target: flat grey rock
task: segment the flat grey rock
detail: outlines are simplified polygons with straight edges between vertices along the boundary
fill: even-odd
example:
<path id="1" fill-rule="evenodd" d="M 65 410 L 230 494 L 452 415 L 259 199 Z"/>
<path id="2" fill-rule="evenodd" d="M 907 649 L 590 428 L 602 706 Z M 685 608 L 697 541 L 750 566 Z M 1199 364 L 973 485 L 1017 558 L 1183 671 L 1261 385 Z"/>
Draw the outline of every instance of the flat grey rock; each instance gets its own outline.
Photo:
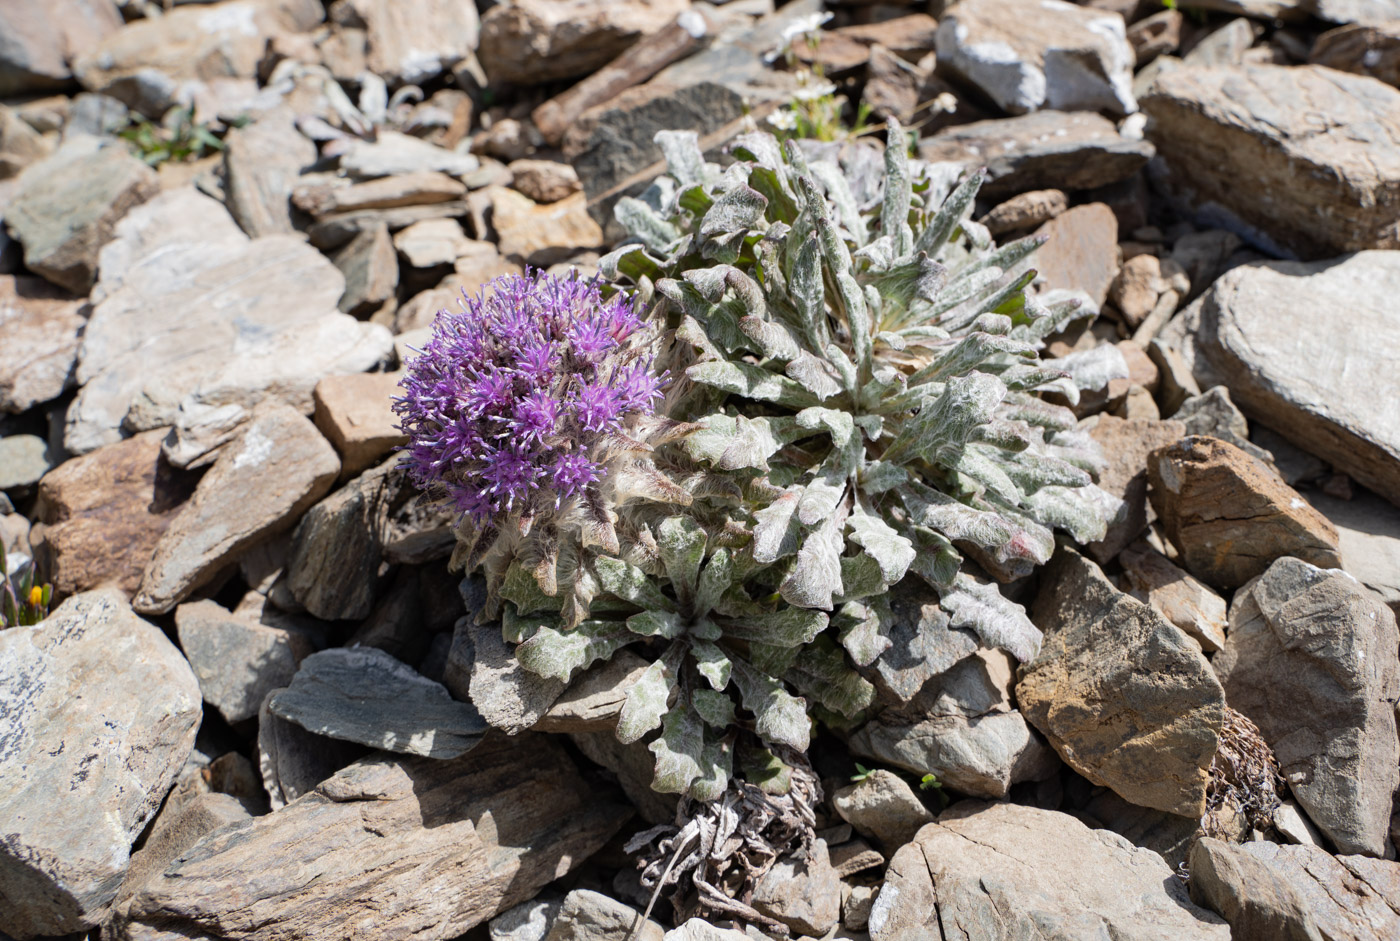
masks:
<path id="1" fill-rule="evenodd" d="M 134 615 L 121 593 L 106 589 L 72 596 L 39 625 L 0 631 L 0 862 L 0 907 L 7 931 L 21 938 L 85 931 L 101 924 L 123 881 L 131 846 L 154 815 L 190 753 L 202 717 L 198 683 L 183 657 L 160 629 Z"/>
<path id="2" fill-rule="evenodd" d="M 1311 490 L 1307 499 L 1336 527 L 1343 570 L 1357 579 L 1400 616 L 1400 508 L 1368 492 L 1359 493 L 1351 500 L 1342 500 Z"/>
<path id="3" fill-rule="evenodd" d="M 268 706 L 274 714 L 317 734 L 359 743 L 397 753 L 438 758 L 455 758 L 475 748 L 489 727 L 473 706 L 453 700 L 445 687 L 424 677 L 405 664 L 375 648 L 334 648 L 306 657 L 289 688 L 272 695 Z"/>
<path id="4" fill-rule="evenodd" d="M 315 650 L 313 639 L 307 633 L 267 626 L 229 611 L 210 599 L 182 604 L 176 609 L 175 620 L 180 644 L 197 676 L 204 701 L 217 709 L 226 721 L 233 724 L 256 716 L 263 698 L 270 692 L 287 686 L 296 672 L 299 662 Z"/>

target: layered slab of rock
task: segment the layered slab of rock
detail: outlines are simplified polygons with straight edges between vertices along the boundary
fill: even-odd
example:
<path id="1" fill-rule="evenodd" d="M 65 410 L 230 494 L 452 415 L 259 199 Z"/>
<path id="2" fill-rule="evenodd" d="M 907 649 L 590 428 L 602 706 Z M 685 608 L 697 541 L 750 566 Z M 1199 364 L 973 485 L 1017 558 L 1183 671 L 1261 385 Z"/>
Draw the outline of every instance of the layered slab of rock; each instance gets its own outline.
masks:
<path id="1" fill-rule="evenodd" d="M 827 847 L 823 840 L 817 839 L 811 844 L 806 859 L 797 859 L 790 856 L 781 857 L 756 885 L 752 901 L 755 910 L 786 925 L 794 935 L 822 937 L 835 928 L 840 915 L 841 883 L 831 864 Z"/>
<path id="2" fill-rule="evenodd" d="M 1342 569 L 1357 579 L 1400 615 L 1400 508 L 1369 493 L 1360 493 L 1348 501 L 1314 492 L 1309 494 L 1309 501 L 1331 522 L 1338 532 Z"/>
<path id="3" fill-rule="evenodd" d="M 74 595 L 37 626 L 11 628 L 0 633 L 0 819 L 5 821 L 0 842 L 0 911 L 5 912 L 5 930 L 22 938 L 85 931 L 100 924 L 121 885 L 131 847 L 166 795 L 190 752 L 201 717 L 199 686 L 182 656 L 160 629 L 135 616 L 119 592 L 104 591 Z"/>
<path id="4" fill-rule="evenodd" d="M 1278 757 L 1282 773 L 1299 803 L 1340 852 L 1380 856 L 1386 853 L 1392 796 L 1400 784 L 1400 743 L 1397 739 L 1395 707 L 1400 694 L 1400 640 L 1393 612 L 1353 579 L 1340 572 L 1323 570 L 1291 557 L 1277 561 L 1236 595 L 1231 609 L 1228 644 L 1213 662 L 1233 706 L 1254 721 Z"/>
<path id="5" fill-rule="evenodd" d="M 255 717 L 265 695 L 290 684 L 300 662 L 315 651 L 314 640 L 308 633 L 265 625 L 229 611 L 211 600 L 181 604 L 174 614 L 180 644 L 198 679 L 204 701 L 215 708 L 231 724 Z"/>
<path id="6" fill-rule="evenodd" d="M 1237 846 L 1206 837 L 1193 848 L 1190 860 L 1192 901 L 1221 914 L 1230 924 L 1234 937 L 1243 941 L 1283 938 L 1325 938 L 1331 941 L 1367 941 L 1400 935 L 1400 864 L 1357 856 L 1333 856 L 1316 846 L 1282 846 L 1269 842 L 1253 842 Z"/>
<path id="7" fill-rule="evenodd" d="M 1044 111 L 1012 118 L 981 121 L 945 129 L 920 142 L 919 158 L 933 162 L 958 162 L 970 168 L 987 167 L 988 180 L 980 194 L 991 199 L 1000 199 L 1022 192 L 1049 188 L 1088 189 L 1108 185 L 1128 178 L 1144 167 L 1155 151 L 1151 143 L 1122 137 L 1112 121 L 1092 112 L 1067 113 Z"/>
<path id="8" fill-rule="evenodd" d="M 252 407 L 267 398 L 285 401 L 309 415 L 313 386 L 323 375 L 371 370 L 392 354 L 392 338 L 382 326 L 359 323 L 335 310 L 345 282 L 326 258 L 296 237 L 279 235 L 250 240 L 219 203 L 186 187 L 162 194 L 125 218 L 103 253 L 95 306 L 82 342 L 77 378 L 82 387 L 68 412 L 64 443 L 73 453 L 86 453 L 129 432 L 178 425 L 201 445 L 183 448 L 185 464 L 229 439 Z"/>
<path id="9" fill-rule="evenodd" d="M 1036 235 L 1045 238 L 1045 243 L 1034 256 L 1034 264 L 1038 274 L 1037 282 L 1045 289 L 1083 290 L 1101 309 L 1120 270 L 1117 220 L 1110 208 L 1102 203 L 1092 203 L 1072 208 L 1041 226 Z"/>
<path id="10" fill-rule="evenodd" d="M 67 461 L 41 479 L 34 514 L 36 524 L 31 539 L 57 594 L 68 595 L 110 584 L 133 596 L 157 545 L 184 502 L 193 494 L 197 482 L 195 475 L 172 468 L 160 457 L 164 430 L 146 432 Z"/>
<path id="11" fill-rule="evenodd" d="M 622 902 L 596 891 L 585 889 L 576 889 L 568 893 L 550 923 L 548 932 L 542 935 L 543 941 L 607 941 L 614 938 L 628 938 L 637 941 L 664 941 L 665 931 L 657 922 L 642 917 L 641 913 Z"/>
<path id="12" fill-rule="evenodd" d="M 1046 779 L 1060 766 L 1053 752 L 1011 705 L 1010 692 L 1016 670 L 1005 653 L 986 651 L 962 660 L 928 682 L 907 705 L 884 711 L 850 737 L 852 752 L 919 774 L 933 773 L 941 783 L 961 793 L 988 798 L 1004 798 L 1013 784 Z"/>
<path id="13" fill-rule="evenodd" d="M 236 439 L 224 448 L 193 494 L 160 538 L 133 604 L 142 613 L 166 613 L 217 574 L 221 568 L 237 561 L 240 554 L 258 542 L 285 529 L 333 485 L 340 463 L 332 447 L 302 414 L 286 405 L 268 405 L 257 410 Z"/>
<path id="14" fill-rule="evenodd" d="M 1190 436 L 1174 445 L 1152 452 L 1148 465 L 1152 502 L 1160 517 L 1163 529 L 1179 553 L 1184 567 L 1210 585 L 1223 589 L 1236 588 L 1263 572 L 1277 559 L 1288 555 L 1328 568 L 1340 567 L 1337 533 L 1328 521 L 1284 482 L 1271 467 L 1227 442 L 1206 436 Z"/>
<path id="15" fill-rule="evenodd" d="M 502 187 L 492 189 L 492 223 L 497 233 L 500 253 L 506 257 L 537 265 L 548 265 L 565 259 L 581 250 L 602 248 L 604 242 L 603 231 L 589 214 L 586 197 L 579 192 L 553 203 L 538 204 L 516 191 Z"/>
<path id="16" fill-rule="evenodd" d="M 278 109 L 244 126 L 231 129 L 225 139 L 224 164 L 225 193 L 229 210 L 244 232 L 253 238 L 276 234 L 289 234 L 294 231 L 288 194 L 302 170 L 316 162 L 317 147 L 296 128 L 293 113 L 288 109 Z"/>
<path id="17" fill-rule="evenodd" d="M 269 693 L 260 706 L 257 727 L 257 757 L 259 775 L 273 811 L 279 810 L 303 795 L 311 792 L 321 783 L 367 754 L 367 747 L 358 744 L 317 735 L 272 713 L 268 705 L 273 693 Z"/>
<path id="18" fill-rule="evenodd" d="M 1395 381 L 1391 351 L 1400 343 L 1400 323 L 1394 315 L 1394 298 L 1400 294 L 1400 254 L 1375 250 L 1317 263 L 1265 262 L 1238 267 L 1221 276 L 1204 295 L 1181 315 L 1186 333 L 1183 351 L 1199 379 L 1228 383 L 1233 400 L 1252 417 L 1400 506 L 1400 414 L 1391 406 Z"/>
<path id="19" fill-rule="evenodd" d="M 1370 79 L 1317 66 L 1250 66 L 1163 69 L 1140 103 L 1151 119 L 1147 133 L 1173 171 L 1173 178 L 1183 196 L 1205 213 L 1226 213 L 1250 229 L 1254 239 L 1312 259 L 1365 248 L 1400 248 L 1400 91 Z M 1269 197 L 1287 191 L 1287 200 Z"/>
<path id="20" fill-rule="evenodd" d="M 0 364 L 0 412 L 18 413 L 58 397 L 72 384 L 78 350 L 88 311 L 86 300 L 72 296 L 38 277 L 0 275 L 0 332 L 6 339 L 6 353 Z"/>
<path id="21" fill-rule="evenodd" d="M 1041 109 L 1103 111 L 1125 114 L 1138 110 L 1131 88 L 1134 53 L 1127 40 L 1122 18 L 1112 13 L 1053 0 L 962 0 L 947 9 L 939 23 L 936 47 L 939 67 L 969 81 L 1007 113 L 1018 114 Z"/>
<path id="22" fill-rule="evenodd" d="M 1204 652 L 1213 653 L 1224 647 L 1227 618 L 1227 606 L 1223 598 L 1149 546 L 1139 543 L 1124 549 L 1118 557 L 1123 569 L 1123 584 L 1129 593 L 1158 611 L 1173 624 L 1200 643 Z"/>
<path id="23" fill-rule="evenodd" d="M 268 700 L 270 712 L 316 734 L 397 753 L 443 759 L 456 758 L 475 747 L 489 727 L 472 705 L 454 701 L 445 687 L 418 674 L 415 670 L 383 651 L 371 648 L 332 648 L 305 658 L 288 688 L 275 692 Z"/>
<path id="24" fill-rule="evenodd" d="M 560 748 L 543 738 L 525 742 L 496 739 L 457 759 L 443 760 L 376 755 L 355 763 L 278 812 L 208 836 L 152 882 L 132 901 L 128 940 L 201 935 L 226 941 L 274 941 L 352 935 L 370 929 L 378 937 L 413 937 L 431 941 L 453 938 L 525 899 L 593 854 L 616 832 L 630 812 L 586 782 Z"/>
<path id="25" fill-rule="evenodd" d="M 59 149 L 54 155 L 26 169 L 19 178 L 17 191 L 5 210 L 5 223 L 13 237 L 24 246 L 25 265 L 32 271 L 75 294 L 87 294 L 96 280 L 100 249 L 114 237 L 117 223 L 131 210 L 160 192 L 155 172 L 120 145 L 104 146 L 94 138 L 80 138 Z"/>
<path id="26" fill-rule="evenodd" d="M 1015 937 L 1079 938 L 1106 937 L 1128 941 L 1152 941 L 1160 938 L 1223 941 L 1231 937 L 1229 926 L 1212 913 L 1192 903 L 1183 884 L 1157 853 L 1135 847 L 1113 832 L 1091 829 L 1067 814 L 1014 804 L 967 801 L 950 808 L 893 859 L 885 884 L 869 915 L 871 941 L 901 941 L 941 937 L 986 938 Z"/>
<path id="27" fill-rule="evenodd" d="M 490 9 L 482 19 L 479 59 L 493 82 L 532 84 L 585 75 L 604 65 L 642 37 L 659 30 L 689 6 L 686 0 L 573 0 L 561 3 L 548 0 L 522 0 Z"/>
<path id="28" fill-rule="evenodd" d="M 1209 768 L 1217 750 L 1224 718 L 1225 694 L 1200 646 L 1151 608 L 1116 589 L 1095 564 L 1063 545 L 1042 577 L 1042 587 L 1033 609 L 1033 621 L 1046 635 L 1039 657 L 1023 669 L 1015 694 L 1027 721 L 1044 734 L 1066 763 L 1094 783 L 1107 786 L 1133 804 L 1196 818 L 1204 813 Z"/>

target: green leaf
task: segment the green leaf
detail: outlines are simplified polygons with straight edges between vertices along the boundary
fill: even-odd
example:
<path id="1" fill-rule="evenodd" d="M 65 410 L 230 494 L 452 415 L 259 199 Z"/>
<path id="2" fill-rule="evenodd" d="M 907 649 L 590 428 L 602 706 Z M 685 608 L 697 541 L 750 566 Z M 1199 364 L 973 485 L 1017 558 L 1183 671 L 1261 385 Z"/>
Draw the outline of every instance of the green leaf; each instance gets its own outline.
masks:
<path id="1" fill-rule="evenodd" d="M 839 648 L 827 637 L 803 650 L 785 677 L 813 701 L 830 710 L 852 719 L 874 702 L 875 687 L 849 666 Z"/>
<path id="2" fill-rule="evenodd" d="M 700 574 L 693 604 L 693 617 L 702 619 L 712 611 L 732 584 L 735 574 L 735 568 L 732 555 L 727 548 L 719 548 L 713 553 Z"/>
<path id="3" fill-rule="evenodd" d="M 914 560 L 915 552 L 912 543 L 879 517 L 857 512 L 850 517 L 847 524 L 851 541 L 863 548 L 879 565 L 881 575 L 887 584 L 894 584 L 901 580 Z"/>
<path id="4" fill-rule="evenodd" d="M 733 702 L 727 694 L 710 689 L 697 689 L 691 695 L 692 706 L 705 722 L 717 729 L 724 730 L 734 723 L 735 709 Z"/>
<path id="5" fill-rule="evenodd" d="M 883 456 L 884 460 L 902 463 L 916 456 L 932 463 L 944 463 L 952 458 L 970 438 L 975 429 L 989 422 L 1006 393 L 1004 384 L 995 377 L 979 373 L 949 379 L 940 397 L 907 421 Z"/>
<path id="6" fill-rule="evenodd" d="M 773 500 L 768 506 L 754 512 L 754 516 L 757 521 L 754 530 L 753 557 L 759 564 L 769 564 L 798 550 L 798 529 L 795 513 L 804 488 L 793 486 L 786 488 L 783 494 Z"/>
<path id="7" fill-rule="evenodd" d="M 641 240 L 645 246 L 659 253 L 664 253 L 680 238 L 682 233 L 645 203 L 632 197 L 623 196 L 614 208 L 614 218 L 632 236 Z M 599 267 L 608 277 L 615 277 L 621 271 L 636 281 L 638 274 L 645 273 L 653 277 L 657 268 L 638 246 L 632 245 L 622 247 L 600 259 Z M 640 258 L 626 262 L 635 254 L 639 254 Z"/>
<path id="8" fill-rule="evenodd" d="M 505 574 L 499 592 L 501 598 L 514 604 L 519 614 L 526 615 L 541 611 L 557 613 L 561 610 L 562 598 L 549 596 L 545 594 L 534 577 L 517 562 L 512 562 Z"/>
<path id="9" fill-rule="evenodd" d="M 732 771 L 733 753 L 729 743 L 706 732 L 700 760 L 701 774 L 691 784 L 686 795 L 697 801 L 714 801 L 721 798 L 727 789 Z"/>
<path id="10" fill-rule="evenodd" d="M 985 179 L 981 170 L 971 173 L 945 201 L 920 234 L 915 245 L 915 251 L 925 252 L 931 257 L 938 258 L 960 224 L 971 212 L 975 198 Z"/>
<path id="11" fill-rule="evenodd" d="M 843 556 L 840 561 L 842 587 L 838 601 L 845 602 L 882 594 L 888 589 L 891 583 L 884 579 L 878 562 L 866 553 L 862 552 L 853 556 Z"/>
<path id="12" fill-rule="evenodd" d="M 829 616 L 822 611 L 786 606 L 773 613 L 755 618 L 735 618 L 725 623 L 725 635 L 744 640 L 755 641 L 782 647 L 799 647 L 810 642 L 828 626 Z"/>
<path id="13" fill-rule="evenodd" d="M 667 162 L 669 174 L 683 187 L 705 182 L 705 162 L 699 144 L 697 131 L 689 130 L 663 130 L 656 133 L 652 139 L 661 151 Z"/>
<path id="14" fill-rule="evenodd" d="M 670 639 L 680 636 L 685 630 L 685 625 L 678 614 L 660 611 L 645 611 L 628 617 L 625 623 L 631 632 L 640 636 L 658 636 Z"/>
<path id="15" fill-rule="evenodd" d="M 761 193 L 747 186 L 739 186 L 722 194 L 704 215 L 698 230 L 701 237 L 709 239 L 730 234 L 741 233 L 757 226 L 762 219 L 768 202 Z"/>
<path id="16" fill-rule="evenodd" d="M 670 516 L 661 523 L 657 531 L 657 541 L 664 567 L 683 609 L 690 609 L 693 605 L 701 566 L 704 560 L 707 542 L 706 532 L 689 516 Z"/>
<path id="17" fill-rule="evenodd" d="M 567 682 L 578 671 L 599 660 L 609 659 L 618 649 L 637 640 L 637 636 L 620 622 L 604 621 L 584 621 L 571 631 L 563 632 L 541 625 L 530 638 L 519 645 L 515 651 L 516 659 L 529 671 L 545 678 L 552 678 Z"/>
<path id="18" fill-rule="evenodd" d="M 651 663 L 638 680 L 628 691 L 618 719 L 616 734 L 618 740 L 624 744 L 635 742 L 660 725 L 665 714 L 674 682 L 663 660 L 658 660 Z"/>
<path id="19" fill-rule="evenodd" d="M 666 714 L 662 734 L 649 745 L 648 749 L 656 757 L 653 789 L 661 793 L 684 793 L 695 779 L 702 775 L 701 763 L 704 743 L 704 726 L 699 716 L 691 709 L 679 705 Z"/>
<path id="20" fill-rule="evenodd" d="M 857 666 L 871 666 L 892 644 L 887 634 L 892 626 L 893 616 L 887 597 L 883 595 L 869 600 L 848 602 L 841 607 L 837 616 L 831 622 L 839 627 L 838 640 Z"/>
<path id="21" fill-rule="evenodd" d="M 674 603 L 663 594 L 652 578 L 639 568 L 625 561 L 607 556 L 597 556 L 593 562 L 593 568 L 604 591 L 646 610 L 668 612 L 676 610 Z"/>
<path id="22" fill-rule="evenodd" d="M 831 610 L 833 599 L 842 589 L 840 556 L 842 545 L 841 532 L 845 522 L 840 514 L 833 514 L 803 540 L 792 569 L 778 588 L 782 596 L 789 604 L 801 607 Z"/>
<path id="23" fill-rule="evenodd" d="M 989 646 L 1005 649 L 1022 662 L 1033 660 L 1039 651 L 1043 635 L 1029 620 L 1023 607 L 1005 598 L 995 584 L 978 581 L 963 572 L 956 578 L 952 589 L 941 593 L 940 606 L 950 615 L 950 627 L 972 630 Z"/>
<path id="24" fill-rule="evenodd" d="M 699 363 L 688 368 L 685 373 L 690 380 L 728 392 L 742 395 L 755 400 L 772 402 L 798 409 L 818 404 L 817 397 L 796 381 L 751 364 L 725 361 Z"/>
<path id="25" fill-rule="evenodd" d="M 719 647 L 711 643 L 700 641 L 693 644 L 691 648 L 697 671 L 708 681 L 713 689 L 722 690 L 728 685 L 731 675 L 732 665 L 729 659 Z"/>
<path id="26" fill-rule="evenodd" d="M 740 692 L 744 707 L 756 717 L 755 731 L 761 739 L 770 744 L 784 745 L 805 752 L 810 744 L 811 723 L 807 715 L 805 701 L 788 693 L 776 679 L 758 672 L 742 660 L 734 660 L 733 679 Z"/>
<path id="27" fill-rule="evenodd" d="M 692 459 L 710 462 L 717 470 L 768 469 L 768 458 L 807 433 L 792 417 L 763 417 L 751 418 L 716 413 L 699 420 L 703 427 L 691 433 L 681 441 L 681 446 Z"/>

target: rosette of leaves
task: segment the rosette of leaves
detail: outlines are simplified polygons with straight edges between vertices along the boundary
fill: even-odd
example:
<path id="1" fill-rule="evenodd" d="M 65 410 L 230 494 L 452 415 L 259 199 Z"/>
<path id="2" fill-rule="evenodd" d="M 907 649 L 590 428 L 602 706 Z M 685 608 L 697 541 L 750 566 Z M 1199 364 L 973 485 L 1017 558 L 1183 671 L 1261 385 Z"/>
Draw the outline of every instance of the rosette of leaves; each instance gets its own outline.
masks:
<path id="1" fill-rule="evenodd" d="M 699 465 L 740 478 L 752 500 L 752 562 L 766 567 L 781 599 L 793 607 L 829 611 L 841 645 L 857 665 L 870 665 L 890 646 L 887 589 L 912 571 L 934 586 L 952 623 L 1025 660 L 1037 654 L 1040 635 L 1020 608 L 962 570 L 965 553 L 1005 579 L 1025 574 L 1052 555 L 1056 528 L 1085 543 L 1101 538 L 1119 504 L 1092 483 L 1102 458 L 1069 409 L 1048 403 L 1036 393 L 1053 389 L 1075 403 L 1080 392 L 1127 373 L 1117 349 L 1051 362 L 1038 358 L 1045 339 L 1082 313 L 1077 297 L 1041 299 L 1028 290 L 1036 274 L 1027 262 L 1040 240 L 1027 238 L 998 247 L 970 216 L 982 173 L 957 180 L 907 158 L 902 130 L 892 120 L 882 158 L 863 146 L 811 149 L 755 131 L 736 139 L 727 169 L 705 162 L 692 132 L 657 134 L 670 171 L 640 199 L 620 200 L 615 214 L 635 238 L 599 262 L 605 276 L 632 280 L 642 297 L 660 299 L 676 339 L 666 364 L 676 380 L 671 414 L 702 425 L 680 444 Z"/>

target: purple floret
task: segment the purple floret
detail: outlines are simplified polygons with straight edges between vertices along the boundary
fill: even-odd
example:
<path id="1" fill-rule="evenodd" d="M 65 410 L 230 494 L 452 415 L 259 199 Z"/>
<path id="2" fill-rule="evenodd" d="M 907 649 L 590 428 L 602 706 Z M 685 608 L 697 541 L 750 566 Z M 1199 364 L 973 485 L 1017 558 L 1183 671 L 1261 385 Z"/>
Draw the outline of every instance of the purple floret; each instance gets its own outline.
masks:
<path id="1" fill-rule="evenodd" d="M 604 468 L 590 456 L 595 446 L 634 416 L 653 414 L 664 380 L 653 373 L 651 359 L 640 352 L 652 331 L 622 291 L 604 300 L 599 282 L 532 271 L 494 279 L 475 298 L 463 297 L 462 312 L 439 311 L 427 346 L 408 364 L 394 408 L 409 439 L 407 468 L 416 485 L 428 490 L 444 489 L 458 510 L 482 522 L 528 505 L 555 504 L 578 495 L 604 477 Z"/>

